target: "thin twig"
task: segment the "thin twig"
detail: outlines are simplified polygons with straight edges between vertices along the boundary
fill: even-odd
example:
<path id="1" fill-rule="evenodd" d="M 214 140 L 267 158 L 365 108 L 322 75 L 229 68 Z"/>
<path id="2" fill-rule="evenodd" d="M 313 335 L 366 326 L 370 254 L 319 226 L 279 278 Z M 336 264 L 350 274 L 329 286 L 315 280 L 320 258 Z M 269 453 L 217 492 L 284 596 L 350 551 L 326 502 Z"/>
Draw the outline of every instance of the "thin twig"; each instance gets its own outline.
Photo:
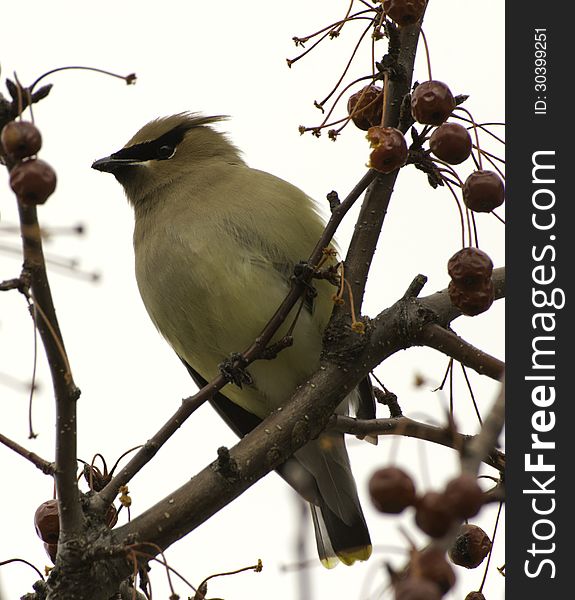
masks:
<path id="1" fill-rule="evenodd" d="M 348 416 L 338 415 L 333 415 L 327 429 L 343 433 L 362 436 L 369 435 L 397 435 L 415 438 L 456 449 L 467 447 L 475 437 L 452 431 L 448 428 L 435 426 L 406 417 L 370 419 L 356 419 Z M 505 455 L 497 449 L 482 458 L 486 464 L 500 471 L 505 469 Z"/>
<path id="2" fill-rule="evenodd" d="M 38 455 L 28 450 L 22 446 L 0 433 L 0 443 L 1 443 L 15 452 L 30 462 L 45 474 L 50 475 L 54 475 L 54 464 L 42 458 Z"/>

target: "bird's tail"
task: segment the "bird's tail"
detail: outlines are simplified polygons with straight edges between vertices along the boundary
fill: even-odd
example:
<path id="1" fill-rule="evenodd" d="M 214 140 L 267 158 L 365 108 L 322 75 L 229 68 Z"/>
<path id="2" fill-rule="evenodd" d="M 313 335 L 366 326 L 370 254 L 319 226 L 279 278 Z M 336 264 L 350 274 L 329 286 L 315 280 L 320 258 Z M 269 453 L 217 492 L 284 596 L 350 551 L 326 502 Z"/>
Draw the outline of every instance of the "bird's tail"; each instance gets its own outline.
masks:
<path id="1" fill-rule="evenodd" d="M 369 559 L 372 549 L 368 528 L 361 507 L 354 479 L 352 474 L 343 434 L 330 432 L 322 434 L 318 439 L 310 442 L 294 455 L 298 461 L 313 477 L 318 491 L 311 503 L 312 513 L 318 551 L 322 564 L 331 569 L 340 561 L 347 565 Z"/>

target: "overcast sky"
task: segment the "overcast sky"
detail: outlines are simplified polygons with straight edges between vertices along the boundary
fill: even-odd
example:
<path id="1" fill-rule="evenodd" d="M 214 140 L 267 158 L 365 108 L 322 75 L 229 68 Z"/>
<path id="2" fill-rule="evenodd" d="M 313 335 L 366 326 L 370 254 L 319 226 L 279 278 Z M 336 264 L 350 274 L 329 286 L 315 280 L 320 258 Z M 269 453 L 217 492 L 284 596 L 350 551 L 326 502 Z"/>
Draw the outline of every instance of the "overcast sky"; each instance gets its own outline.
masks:
<path id="1" fill-rule="evenodd" d="M 54 265 L 50 269 L 55 301 L 76 382 L 83 392 L 79 404 L 79 456 L 88 461 L 99 451 L 111 465 L 122 452 L 148 439 L 194 388 L 184 369 L 149 321 L 138 294 L 133 273 L 132 214 L 115 179 L 90 169 L 91 162 L 118 149 L 151 118 L 186 110 L 231 116 L 221 127 L 243 151 L 247 164 L 273 173 L 301 187 L 327 209 L 325 195 L 335 188 L 342 198 L 365 172 L 368 152 L 364 134 L 350 125 L 336 143 L 298 133 L 298 125 L 316 125 L 322 117 L 312 103 L 326 95 L 337 79 L 365 22 L 347 25 L 338 39 L 326 42 L 288 70 L 285 59 L 299 54 L 290 38 L 308 34 L 344 16 L 346 0 L 229 3 L 166 1 L 159 3 L 101 0 L 97 3 L 27 1 L 25 13 L 13 3 L 4 7 L 0 54 L 2 79 L 16 72 L 25 86 L 48 69 L 68 65 L 87 65 L 139 76 L 135 86 L 93 73 L 74 71 L 58 73 L 46 80 L 55 85 L 50 96 L 33 110 L 44 140 L 41 154 L 58 172 L 58 191 L 39 212 L 42 225 L 67 226 L 84 223 L 86 236 L 57 235 L 45 248 L 50 257 L 78 258 L 80 271 L 102 273 L 100 284 L 89 283 Z M 297 600 L 299 573 L 282 573 L 281 566 L 294 562 L 299 504 L 285 483 L 272 473 L 166 553 L 170 564 L 196 585 L 212 573 L 236 569 L 263 560 L 264 571 L 214 580 L 208 594 L 213 597 Z M 414 276 L 421 272 L 429 278 L 424 294 L 447 286 L 446 261 L 460 245 L 459 217 L 448 191 L 432 191 L 422 173 L 409 166 L 400 172 L 370 281 L 363 313 L 373 316 L 401 296 Z M 424 26 L 430 47 L 434 78 L 446 81 L 454 92 L 471 95 L 466 106 L 479 121 L 504 121 L 504 3 L 494 0 L 431 0 Z M 7 376 L 29 382 L 33 365 L 33 330 L 23 299 L 14 292 L 0 294 L 0 431 L 49 460 L 53 458 L 53 411 L 49 378 L 42 352 L 37 367 L 41 389 L 34 397 L 34 426 L 40 437 L 27 440 L 27 393 L 8 384 Z M 394 547 L 408 547 L 398 531 L 400 522 L 421 542 L 410 513 L 400 518 L 383 517 L 374 511 L 365 492 L 372 470 L 387 463 L 397 442 L 387 437 L 376 447 L 349 440 L 350 453 L 376 551 L 367 564 L 327 571 L 314 563 L 310 571 L 313 598 L 381 598 L 384 559 L 401 566 L 404 555 Z M 180 430 L 147 469 L 130 483 L 135 516 L 214 460 L 218 446 L 235 444 L 234 436 L 205 405 Z M 49 562 L 33 527 L 34 508 L 53 495 L 52 482 L 23 460 L 0 448 L 1 496 L 0 560 L 21 556 L 41 568 Z M 417 372 L 439 384 L 448 360 L 434 352 L 415 348 L 390 359 L 376 372 L 399 397 L 406 415 L 440 423 L 445 399 L 431 392 L 432 383 L 416 390 L 412 383 Z M 402 439 L 396 461 L 412 473 L 421 487 L 438 487 L 458 470 L 455 453 Z M 481 348 L 503 359 L 502 302 L 482 317 L 457 319 L 454 329 Z M 21 259 L 5 247 L 18 248 L 18 237 L 4 229 L 16 223 L 15 201 L 4 172 L 0 173 L 0 280 L 18 276 Z M 490 216 L 478 215 L 479 239 L 498 267 L 504 264 L 503 226 Z M 6 599 L 12 600 L 31 590 L 35 572 L 21 564 L 0 569 L 1 585 Z M 467 434 L 478 430 L 460 369 L 455 374 L 457 422 Z M 503 598 L 503 580 L 494 568 L 504 563 L 502 536 L 498 541 L 485 593 L 489 600 Z M 495 397 L 496 385 L 471 372 L 478 401 L 484 412 Z M 462 574 L 454 599 L 479 586 L 482 569 Z M 151 572 L 155 599 L 169 596 L 163 569 L 156 565 Z M 350 79 L 370 71 L 368 47 L 350 69 Z M 347 218 L 337 240 L 344 249 L 353 226 L 353 215 Z M 495 515 L 490 508 L 477 521 L 490 533 Z M 418 56 L 415 79 L 428 79 L 423 55 Z M 307 523 L 309 555 L 316 562 L 311 523 Z M 180 583 L 176 587 L 182 598 L 193 592 Z M 467 175 L 473 167 L 467 163 L 459 171 Z M 385 52 L 385 42 L 379 42 L 378 57 Z M 488 145 L 494 152 L 504 153 L 500 145 Z"/>

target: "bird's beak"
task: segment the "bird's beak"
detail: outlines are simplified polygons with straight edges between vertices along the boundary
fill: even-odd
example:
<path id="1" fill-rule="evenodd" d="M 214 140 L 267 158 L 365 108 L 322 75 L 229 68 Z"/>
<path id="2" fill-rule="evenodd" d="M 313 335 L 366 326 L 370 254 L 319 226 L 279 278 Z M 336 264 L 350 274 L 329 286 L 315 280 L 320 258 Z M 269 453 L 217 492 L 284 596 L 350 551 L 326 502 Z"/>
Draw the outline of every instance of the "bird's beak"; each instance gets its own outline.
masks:
<path id="1" fill-rule="evenodd" d="M 116 158 L 112 155 L 107 157 L 96 160 L 92 165 L 93 169 L 103 172 L 111 173 L 113 174 L 122 169 L 128 166 L 135 165 L 141 162 L 133 159 L 121 158 Z"/>

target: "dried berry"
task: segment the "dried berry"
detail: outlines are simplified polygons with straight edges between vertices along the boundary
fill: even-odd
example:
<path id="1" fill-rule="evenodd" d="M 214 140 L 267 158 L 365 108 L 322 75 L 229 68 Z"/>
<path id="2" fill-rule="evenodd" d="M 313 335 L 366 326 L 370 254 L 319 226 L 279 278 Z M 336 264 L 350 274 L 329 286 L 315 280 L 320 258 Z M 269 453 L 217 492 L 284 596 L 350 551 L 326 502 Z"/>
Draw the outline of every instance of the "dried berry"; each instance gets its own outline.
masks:
<path id="1" fill-rule="evenodd" d="M 466 595 L 465 600 L 485 600 L 485 597 L 481 592 L 477 591 L 472 591 Z"/>
<path id="2" fill-rule="evenodd" d="M 460 566 L 470 569 L 475 568 L 480 565 L 491 550 L 492 543 L 489 537 L 484 530 L 477 526 L 472 524 L 465 524 L 461 526 L 456 538 L 448 553 L 452 562 Z"/>
<path id="3" fill-rule="evenodd" d="M 33 123 L 26 121 L 11 121 L 4 126 L 0 136 L 1 142 L 5 152 L 17 160 L 35 155 L 40 149 L 42 145 L 42 140 L 40 132 Z"/>
<path id="4" fill-rule="evenodd" d="M 363 88 L 349 98 L 347 105 L 347 111 L 355 125 L 360 129 L 366 131 L 371 127 L 377 125 L 381 122 L 382 114 L 382 99 L 383 89 L 374 85 L 370 85 Z"/>
<path id="5" fill-rule="evenodd" d="M 468 473 L 463 473 L 450 481 L 447 485 L 444 491 L 444 495 L 453 508 L 455 513 L 462 519 L 467 519 L 476 515 L 479 511 L 484 502 L 484 495 L 482 490 L 477 481 L 476 477 Z"/>
<path id="6" fill-rule="evenodd" d="M 488 310 L 494 301 L 495 291 L 493 282 L 490 278 L 483 286 L 477 289 L 469 290 L 460 288 L 454 281 L 449 282 L 448 293 L 452 304 L 460 310 L 464 314 L 468 316 L 476 316 Z"/>
<path id="7" fill-rule="evenodd" d="M 450 506 L 443 495 L 437 492 L 429 491 L 422 496 L 418 501 L 416 507 L 415 521 L 419 528 L 431 537 L 435 538 L 442 537 L 449 529 L 454 520 L 454 515 Z"/>
<path id="8" fill-rule="evenodd" d="M 450 164 L 454 165 L 462 163 L 470 156 L 472 148 L 472 140 L 466 128 L 459 124 L 455 123 L 443 123 L 432 134 L 429 141 L 429 146 L 433 154 L 438 158 Z"/>
<path id="9" fill-rule="evenodd" d="M 53 563 L 57 562 L 56 561 L 57 551 L 58 547 L 57 543 L 53 544 L 51 544 L 44 542 L 44 547 L 46 551 L 46 552 Z"/>
<path id="10" fill-rule="evenodd" d="M 416 568 L 422 578 L 432 581 L 438 585 L 444 595 L 455 585 L 456 577 L 452 567 L 446 558 L 445 552 L 438 548 L 428 547 L 418 554 L 415 559 L 417 566 Z"/>
<path id="11" fill-rule="evenodd" d="M 502 204 L 505 198 L 505 187 L 503 181 L 496 172 L 485 170 L 479 170 L 470 174 L 464 183 L 462 190 L 464 203 L 471 210 L 475 212 L 490 212 Z"/>
<path id="12" fill-rule="evenodd" d="M 384 10 L 389 17 L 400 26 L 410 25 L 415 23 L 422 17 L 426 4 L 426 0 L 384 0 L 383 3 Z"/>
<path id="13" fill-rule="evenodd" d="M 34 520 L 36 531 L 39 537 L 45 542 L 49 544 L 57 544 L 59 533 L 59 519 L 58 500 L 52 499 L 41 504 L 35 511 Z"/>
<path id="14" fill-rule="evenodd" d="M 386 513 L 397 514 L 402 512 L 406 508 L 414 503 L 416 498 L 415 486 L 410 476 L 402 470 L 396 467 L 387 467 L 376 471 L 369 480 L 369 490 L 370 496 L 375 507 L 380 511 Z"/>
<path id="15" fill-rule="evenodd" d="M 455 100 L 448 86 L 443 82 L 434 80 L 430 80 L 419 84 L 412 93 L 411 102 L 411 108 L 414 119 L 420 123 L 434 125 L 441 125 L 450 115 L 456 105 Z"/>
<path id="16" fill-rule="evenodd" d="M 91 489 L 97 491 L 101 491 L 109 482 L 112 477 L 107 471 L 103 474 L 98 468 L 92 465 L 85 464 L 83 467 L 83 474 L 84 478 Z"/>
<path id="17" fill-rule="evenodd" d="M 370 145 L 373 149 L 370 155 L 370 159 L 369 166 L 383 173 L 389 173 L 404 165 L 407 159 L 408 153 L 407 145 L 402 132 L 395 128 L 376 126 L 370 128 L 366 136 L 370 143 Z"/>
<path id="18" fill-rule="evenodd" d="M 453 281 L 460 290 L 470 291 L 484 288 L 486 284 L 491 278 L 493 268 L 493 264 L 490 258 L 486 253 L 479 249 L 474 247 L 466 247 L 455 253 L 448 261 L 448 273 Z"/>
<path id="19" fill-rule="evenodd" d="M 43 204 L 54 191 L 56 187 L 56 174 L 49 164 L 39 159 L 30 159 L 15 166 L 10 173 L 10 186 L 22 203 L 32 205 Z"/>
<path id="20" fill-rule="evenodd" d="M 398 582 L 395 586 L 395 600 L 441 600 L 442 594 L 439 586 L 432 581 L 417 577 L 412 576 Z"/>

